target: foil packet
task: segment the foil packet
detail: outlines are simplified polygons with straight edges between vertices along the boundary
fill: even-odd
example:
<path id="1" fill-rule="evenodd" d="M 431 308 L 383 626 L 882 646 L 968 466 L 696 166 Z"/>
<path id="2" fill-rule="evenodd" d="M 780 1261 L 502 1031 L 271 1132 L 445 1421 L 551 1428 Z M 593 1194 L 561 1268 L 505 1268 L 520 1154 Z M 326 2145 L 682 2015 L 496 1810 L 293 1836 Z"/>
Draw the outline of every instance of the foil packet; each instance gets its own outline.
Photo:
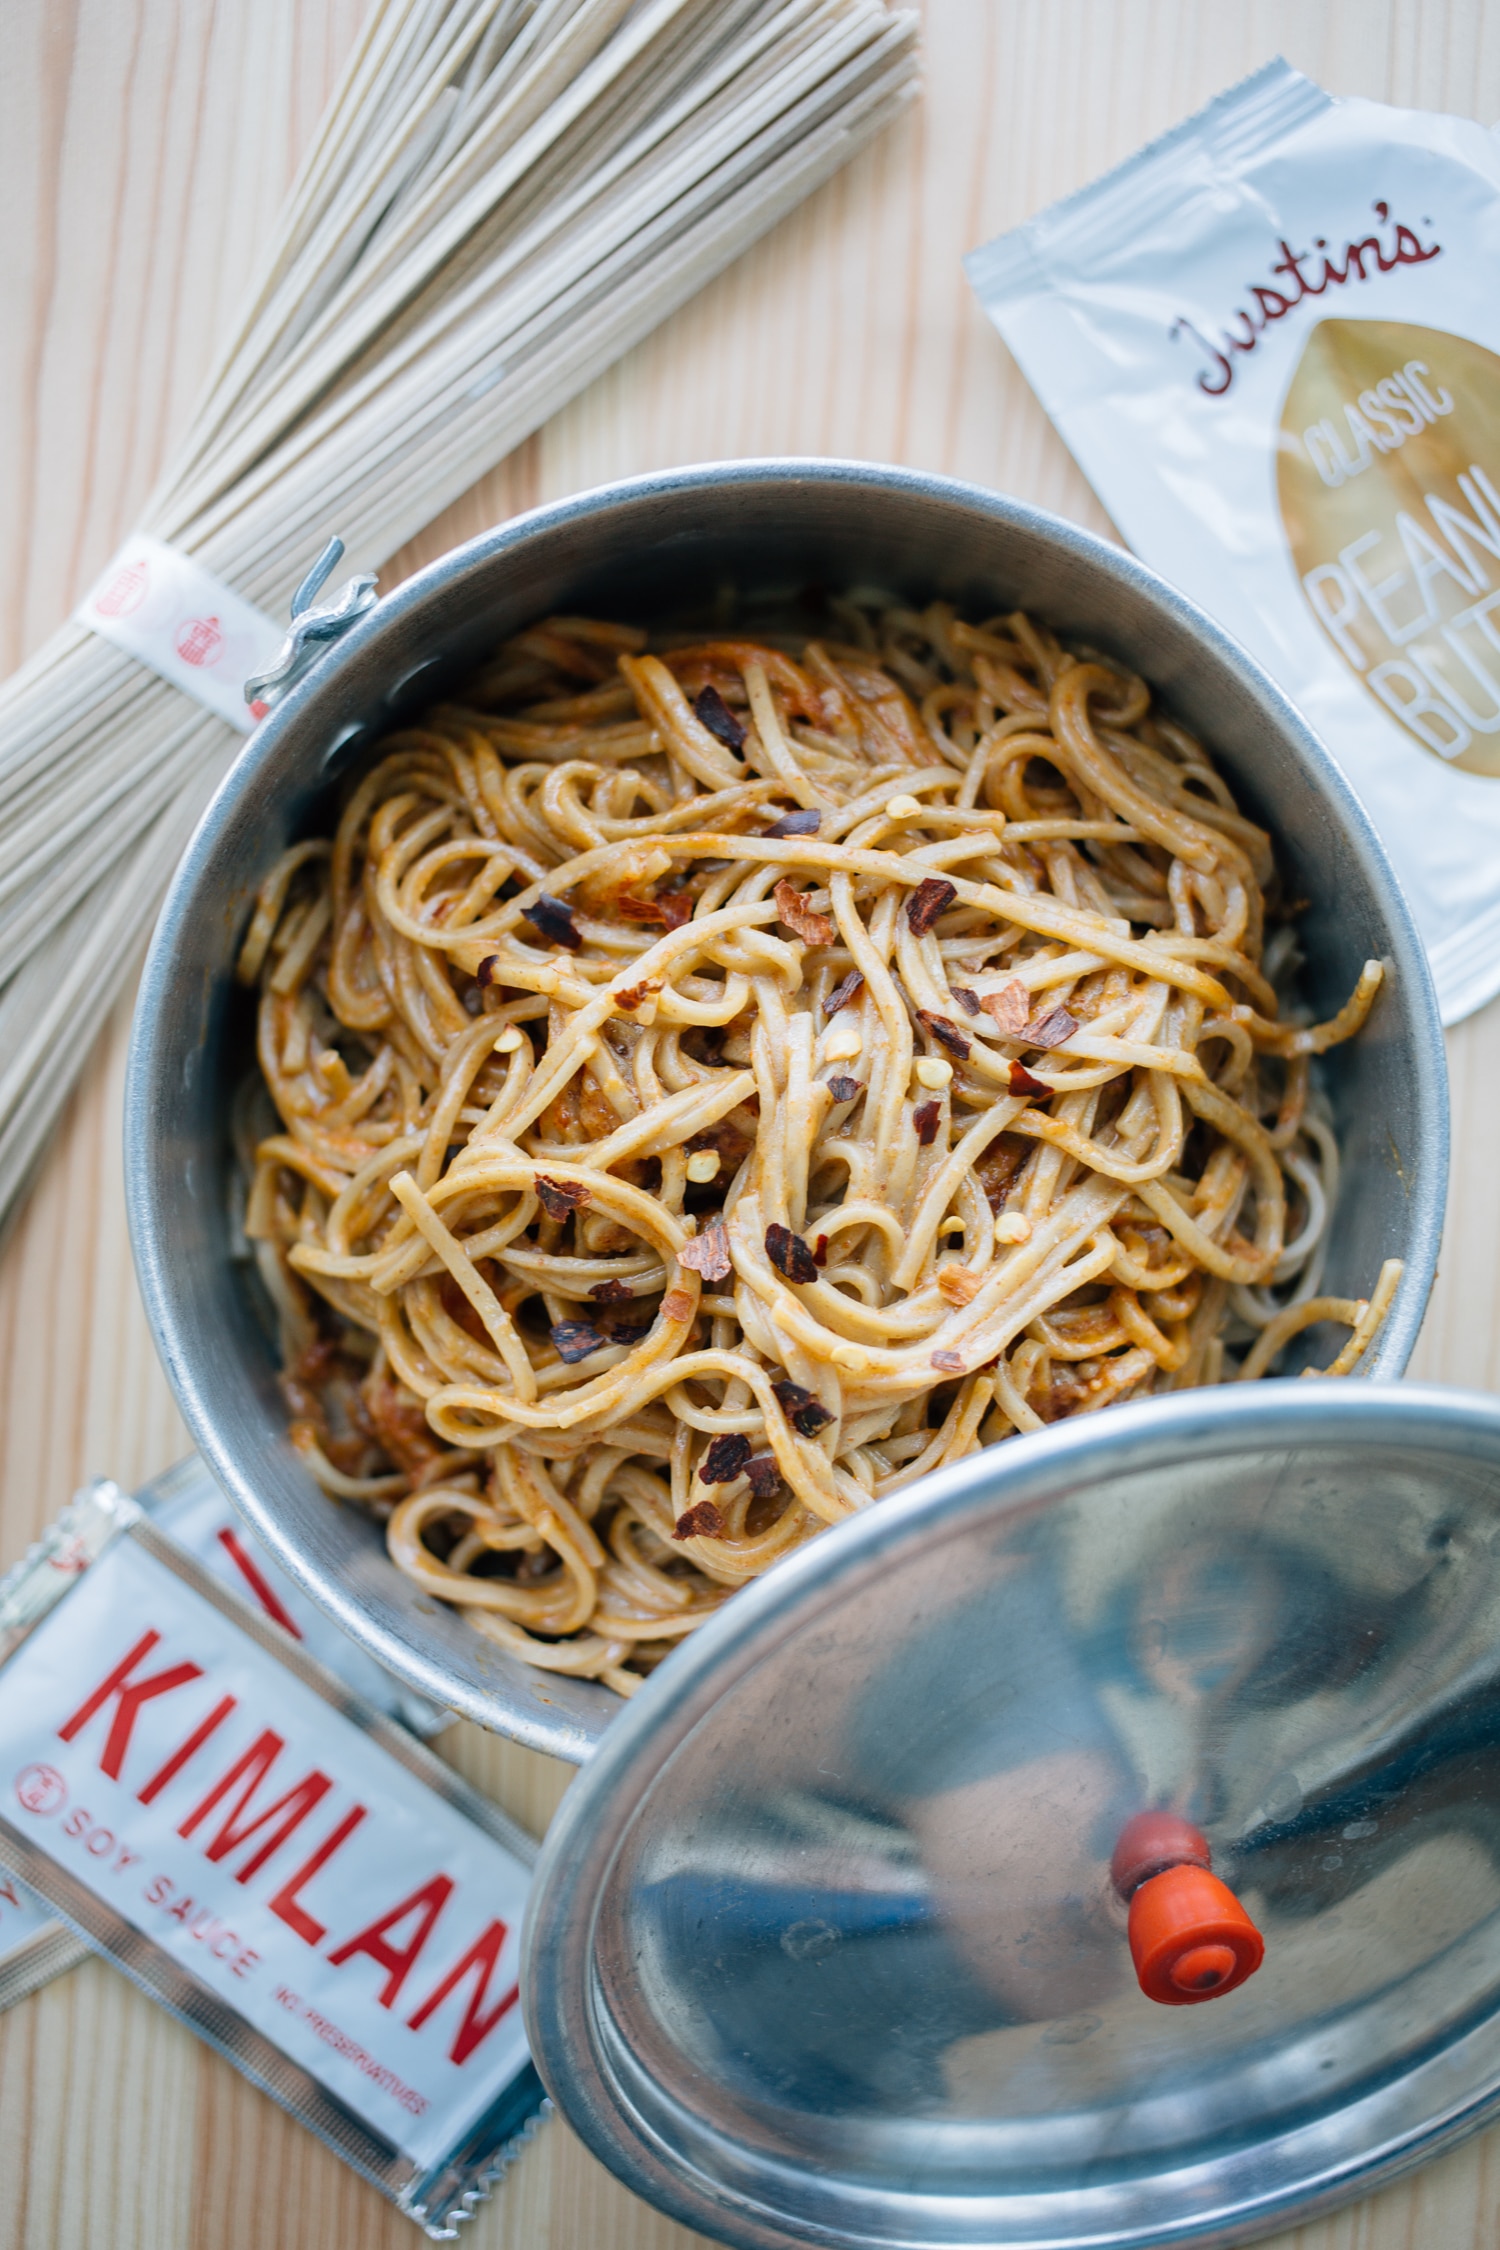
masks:
<path id="1" fill-rule="evenodd" d="M 192 1454 L 143 1487 L 134 1497 L 157 1525 L 207 1569 L 379 1709 L 426 1738 L 451 1721 L 450 1712 L 404 1688 L 344 1635 L 281 1571 L 242 1524 L 200 1457 Z M 90 1949 L 13 1875 L 0 1866 L 0 2013 L 87 1958 Z"/>
<path id="2" fill-rule="evenodd" d="M 1189 592 L 1260 659 L 1318 730 L 1364 801 L 1402 879 L 1429 954 L 1444 1022 L 1459 1021 L 1500 989 L 1500 137 L 1471 121 L 1333 97 L 1278 60 L 1103 178 L 967 259 L 974 290 L 1124 537 L 1148 563 Z"/>
<path id="3" fill-rule="evenodd" d="M 546 2105 L 522 2027 L 518 1985 L 520 1934 L 535 1844 L 402 1727 L 354 1691 L 159 1530 L 139 1503 L 103 1481 L 84 1492 L 0 1586 L 0 1859 L 72 1936 L 106 1956 L 317 2135 L 436 2240 L 453 2239 L 457 2223 L 488 2193 Z"/>

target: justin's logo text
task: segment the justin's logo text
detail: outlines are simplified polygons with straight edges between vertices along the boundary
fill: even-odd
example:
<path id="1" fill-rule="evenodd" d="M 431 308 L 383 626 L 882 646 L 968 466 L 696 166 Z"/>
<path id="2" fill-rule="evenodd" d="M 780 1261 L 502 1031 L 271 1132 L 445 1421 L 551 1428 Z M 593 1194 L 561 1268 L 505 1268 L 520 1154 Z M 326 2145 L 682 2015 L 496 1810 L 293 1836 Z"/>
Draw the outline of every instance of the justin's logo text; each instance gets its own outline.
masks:
<path id="1" fill-rule="evenodd" d="M 1314 238 L 1313 251 L 1296 251 L 1284 237 L 1277 245 L 1280 257 L 1269 269 L 1273 282 L 1247 285 L 1248 304 L 1238 309 L 1222 332 L 1221 345 L 1216 346 L 1184 315 L 1168 331 L 1173 342 L 1187 336 L 1202 350 L 1208 363 L 1196 376 L 1197 386 L 1209 397 L 1222 397 L 1230 391 L 1236 374 L 1236 357 L 1252 354 L 1266 331 L 1306 301 L 1355 280 L 1362 282 L 1400 267 L 1424 264 L 1442 255 L 1441 243 L 1424 244 L 1414 230 L 1402 223 L 1391 223 L 1389 204 L 1378 200 L 1372 206 L 1382 229 L 1391 229 L 1385 242 L 1379 232 L 1348 242 L 1335 258 L 1325 237 Z"/>

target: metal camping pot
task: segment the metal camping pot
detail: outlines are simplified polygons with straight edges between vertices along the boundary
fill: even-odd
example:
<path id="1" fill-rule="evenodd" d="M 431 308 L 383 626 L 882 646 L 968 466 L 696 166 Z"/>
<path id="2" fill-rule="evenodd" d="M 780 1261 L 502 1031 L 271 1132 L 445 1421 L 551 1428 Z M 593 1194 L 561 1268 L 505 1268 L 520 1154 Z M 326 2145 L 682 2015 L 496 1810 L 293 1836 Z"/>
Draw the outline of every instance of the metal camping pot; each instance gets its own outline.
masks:
<path id="1" fill-rule="evenodd" d="M 635 1696 L 565 1800 L 537 1868 L 522 1983 L 534 2056 L 563 2114 L 626 2183 L 688 2225 L 741 2250 L 1125 2250 L 1238 2242 L 1366 2191 L 1500 2110 L 1500 1400 L 1418 1387 L 1285 1382 L 1174 1395 L 1079 1421 L 962 1461 L 804 1548 L 724 1607 Z M 1188 1987 L 1147 1994 L 1153 1967 L 1136 1946 L 1137 1901 L 1184 1871 L 1125 1864 L 1144 1830 L 1197 1837 L 1265 1959 L 1242 1978 L 1237 1923 L 1190 1931 L 1174 1957 Z"/>
<path id="2" fill-rule="evenodd" d="M 394 1568 L 375 1522 L 319 1493 L 288 1442 L 272 1343 L 236 1249 L 230 1123 L 235 1087 L 253 1063 L 251 1008 L 233 983 L 233 962 L 258 882 L 284 845 L 328 819 L 330 802 L 364 749 L 475 667 L 502 637 L 555 608 L 635 617 L 760 611 L 808 586 L 880 585 L 920 601 L 943 595 L 980 616 L 1023 603 L 1063 634 L 1138 667 L 1180 719 L 1209 743 L 1243 805 L 1270 828 L 1292 893 L 1306 899 L 1307 1001 L 1324 1017 L 1343 1002 L 1368 956 L 1384 961 L 1388 979 L 1361 1035 L 1322 1062 L 1345 1166 L 1325 1271 L 1330 1292 L 1360 1296 L 1390 1255 L 1406 1261 L 1402 1288 L 1356 1382 L 1400 1375 L 1414 1343 L 1434 1271 L 1446 1185 L 1446 1072 L 1431 985 L 1409 914 L 1366 817 L 1326 752 L 1265 673 L 1192 603 L 1118 548 L 1040 511 L 940 477 L 855 463 L 775 460 L 692 468 L 618 485 L 535 511 L 457 549 L 377 604 L 291 691 L 251 739 L 207 812 L 176 874 L 153 942 L 137 1011 L 126 1100 L 127 1195 L 138 1274 L 164 1363 L 195 1441 L 223 1486 L 285 1569 L 372 1655 L 418 1692 L 533 1746 L 576 1761 L 588 1756 L 622 1708 L 606 1687 L 536 1672 L 483 1639 Z M 1294 1371 L 1320 1339 L 1303 1337 L 1288 1354 Z M 975 1476 L 1008 1474 L 988 1455 Z"/>

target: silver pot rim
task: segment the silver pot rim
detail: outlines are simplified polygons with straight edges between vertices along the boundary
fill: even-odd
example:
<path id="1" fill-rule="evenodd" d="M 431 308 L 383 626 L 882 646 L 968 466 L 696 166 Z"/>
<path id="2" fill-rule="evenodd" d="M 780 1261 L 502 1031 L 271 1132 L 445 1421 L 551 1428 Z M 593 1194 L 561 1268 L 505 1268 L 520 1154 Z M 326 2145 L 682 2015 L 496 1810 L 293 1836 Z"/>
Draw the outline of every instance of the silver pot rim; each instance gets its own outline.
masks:
<path id="1" fill-rule="evenodd" d="M 174 1275 L 169 1219 L 173 1191 L 152 1146 L 153 1119 L 185 1058 L 170 1050 L 162 1028 L 174 982 L 182 974 L 183 941 L 228 825 L 255 804 L 289 737 L 336 709 L 339 682 L 387 637 L 431 608 L 437 614 L 461 582 L 556 532 L 672 495 L 707 500 L 756 487 L 782 485 L 922 497 L 984 518 L 996 528 L 1043 541 L 1062 557 L 1142 598 L 1229 673 L 1270 714 L 1354 848 L 1390 929 L 1424 1110 L 1408 1203 L 1407 1276 L 1361 1376 L 1374 1380 L 1400 1374 L 1414 1346 L 1435 1271 L 1446 1189 L 1448 1113 L 1444 1050 L 1433 988 L 1410 911 L 1370 820 L 1335 762 L 1295 707 L 1251 656 L 1189 598 L 1118 546 L 1049 512 L 958 479 L 918 470 L 839 459 L 770 458 L 696 465 L 625 479 L 533 509 L 447 552 L 377 603 L 263 722 L 233 764 L 199 823 L 173 876 L 148 952 L 132 1033 L 125 1097 L 125 1177 L 132 1250 L 157 1348 L 194 1441 L 227 1492 L 288 1573 L 375 1657 L 415 1690 L 533 1747 L 578 1763 L 589 1757 L 602 1730 L 558 1710 L 516 1714 L 369 1618 L 356 1592 L 315 1569 L 259 1494 L 250 1465 L 225 1442 L 200 1374 L 214 1348 L 186 1315 Z M 327 766 L 342 740 L 336 730 L 323 751 Z"/>

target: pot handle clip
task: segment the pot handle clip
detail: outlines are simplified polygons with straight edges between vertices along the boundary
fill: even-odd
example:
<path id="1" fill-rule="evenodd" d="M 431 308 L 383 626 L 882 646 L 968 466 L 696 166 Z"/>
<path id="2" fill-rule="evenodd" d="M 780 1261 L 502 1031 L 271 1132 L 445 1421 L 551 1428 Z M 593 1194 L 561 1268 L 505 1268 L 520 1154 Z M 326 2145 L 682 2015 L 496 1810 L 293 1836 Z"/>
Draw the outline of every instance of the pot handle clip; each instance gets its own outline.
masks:
<path id="1" fill-rule="evenodd" d="M 321 607 L 313 607 L 316 598 L 344 553 L 344 542 L 336 536 L 331 537 L 291 598 L 292 627 L 271 669 L 245 681 L 244 696 L 254 717 L 264 718 L 318 662 L 326 650 L 378 601 L 376 576 L 363 573 L 348 580 L 333 600 Z"/>

